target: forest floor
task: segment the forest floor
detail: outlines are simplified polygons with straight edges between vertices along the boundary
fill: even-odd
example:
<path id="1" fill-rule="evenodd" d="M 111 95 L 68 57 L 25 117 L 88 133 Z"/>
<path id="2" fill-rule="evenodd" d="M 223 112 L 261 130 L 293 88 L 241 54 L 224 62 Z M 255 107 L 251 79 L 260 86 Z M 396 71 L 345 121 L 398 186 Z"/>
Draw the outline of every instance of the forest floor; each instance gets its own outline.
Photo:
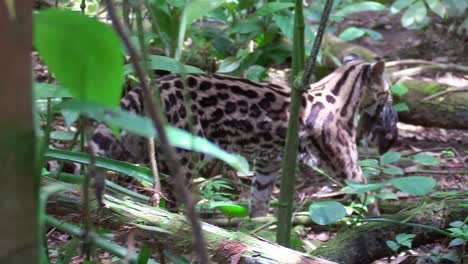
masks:
<path id="1" fill-rule="evenodd" d="M 409 162 L 402 161 L 398 165 L 404 168 L 408 173 L 407 175 L 420 175 L 433 177 L 437 182 L 437 191 L 468 191 L 468 131 L 422 127 L 399 123 L 399 140 L 393 150 L 408 154 L 422 152 L 427 152 L 438 158 L 440 163 L 434 166 L 421 167 Z M 381 12 L 366 12 L 355 15 L 338 25 L 339 29 L 350 26 L 364 26 L 380 32 L 384 36 L 382 40 L 376 41 L 368 37 L 361 38 L 353 43 L 363 46 L 390 60 L 403 59 L 424 59 L 442 62 L 458 63 L 467 66 L 468 48 L 447 52 L 455 44 L 451 43 L 448 47 L 442 47 L 449 42 L 443 41 L 437 42 L 438 48 L 434 48 L 433 38 L 445 39 L 438 30 L 432 30 L 431 34 L 435 33 L 440 35 L 428 38 L 429 33 L 422 30 L 410 30 L 400 27 L 399 16 L 393 17 Z M 332 184 L 326 178 L 314 176 L 310 169 L 303 169 L 296 181 L 296 204 L 302 204 L 313 199 L 331 197 L 338 199 L 344 195 L 339 192 L 340 187 Z M 440 241 L 436 243 L 418 248 L 413 251 L 407 251 L 396 259 L 386 260 L 380 260 L 374 263 L 405 263 L 404 259 L 409 255 L 430 255 L 433 250 L 441 252 L 449 252 L 447 248 L 443 246 L 446 241 Z M 468 76 L 449 73 L 430 73 L 418 77 L 434 80 L 458 87 L 468 87 Z M 323 243 L 333 236 L 333 232 L 308 228 L 303 234 L 307 239 L 318 243 Z M 61 232 L 52 230 L 49 234 L 48 240 L 50 248 L 58 248 L 70 240 L 70 236 Z M 286 83 L 285 77 L 289 70 L 282 67 L 275 67 L 270 69 L 270 74 L 276 83 Z M 247 197 L 249 192 L 248 184 L 237 184 L 238 180 L 230 179 L 242 197 Z M 35 67 L 36 79 L 41 80 L 47 76 L 46 68 L 38 62 Z M 400 192 L 396 192 L 399 200 L 413 201 L 419 199 Z M 103 253 L 101 261 L 110 263 L 110 256 Z M 76 256 L 73 261 L 80 264 L 82 260 L 80 256 Z M 274 189 L 274 196 L 278 198 L 279 188 Z M 378 158 L 372 150 L 370 156 Z M 117 229 L 116 233 L 125 232 Z M 306 207 L 301 210 L 306 211 Z"/>

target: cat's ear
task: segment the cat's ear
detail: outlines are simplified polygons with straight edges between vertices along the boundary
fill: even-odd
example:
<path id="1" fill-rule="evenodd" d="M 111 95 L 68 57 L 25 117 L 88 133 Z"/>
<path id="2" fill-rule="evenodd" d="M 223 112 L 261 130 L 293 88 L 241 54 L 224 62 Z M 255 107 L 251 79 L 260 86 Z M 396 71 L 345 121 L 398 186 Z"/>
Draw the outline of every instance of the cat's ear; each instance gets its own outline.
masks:
<path id="1" fill-rule="evenodd" d="M 351 61 L 360 60 L 360 58 L 357 54 L 351 53 L 349 54 L 345 56 L 344 55 L 343 62 L 345 64 L 346 64 Z"/>
<path id="2" fill-rule="evenodd" d="M 379 60 L 371 65 L 371 70 L 372 76 L 382 76 L 384 74 L 385 68 L 385 62 L 383 60 Z"/>

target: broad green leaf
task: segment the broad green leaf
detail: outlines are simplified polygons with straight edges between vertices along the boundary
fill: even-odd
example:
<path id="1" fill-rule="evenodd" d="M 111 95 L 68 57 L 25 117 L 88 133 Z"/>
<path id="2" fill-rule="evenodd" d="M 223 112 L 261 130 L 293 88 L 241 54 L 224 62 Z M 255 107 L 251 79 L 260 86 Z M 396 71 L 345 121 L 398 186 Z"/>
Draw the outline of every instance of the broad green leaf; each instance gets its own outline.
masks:
<path id="1" fill-rule="evenodd" d="M 406 28 L 418 23 L 423 23 L 425 18 L 426 18 L 427 11 L 425 5 L 422 0 L 418 0 L 412 5 L 411 5 L 401 18 L 402 26 Z"/>
<path id="2" fill-rule="evenodd" d="M 226 73 L 231 72 L 239 68 L 241 62 L 238 58 L 231 56 L 222 60 L 217 71 L 219 73 Z"/>
<path id="3" fill-rule="evenodd" d="M 407 104 L 403 102 L 401 102 L 394 105 L 394 106 L 397 112 L 409 111 L 410 110 Z"/>
<path id="4" fill-rule="evenodd" d="M 396 235 L 395 239 L 397 243 L 403 246 L 410 248 L 412 247 L 412 241 L 414 237 L 416 237 L 417 236 L 413 234 L 409 234 L 404 233 Z"/>
<path id="5" fill-rule="evenodd" d="M 261 8 L 256 11 L 256 15 L 259 16 L 263 16 L 278 12 L 279 11 L 284 9 L 289 8 L 294 6 L 294 3 L 289 2 L 269 2 L 271 3 L 267 3 L 261 7 Z"/>
<path id="6" fill-rule="evenodd" d="M 72 96 L 68 89 L 67 89 L 60 85 L 56 84 L 43 83 L 39 83 L 35 82 L 34 85 L 34 94 L 36 99 L 58 98 L 66 97 L 70 97 Z"/>
<path id="7" fill-rule="evenodd" d="M 388 166 L 384 168 L 383 167 L 383 172 L 390 175 L 404 175 L 404 173 L 403 169 L 400 169 L 402 168 L 395 166 L 390 166 L 392 165 Z"/>
<path id="8" fill-rule="evenodd" d="M 391 86 L 391 90 L 392 94 L 394 94 L 398 96 L 401 96 L 407 93 L 408 92 L 408 88 L 403 84 L 394 84 L 392 85 Z"/>
<path id="9" fill-rule="evenodd" d="M 294 18 L 293 16 L 289 16 L 277 14 L 274 14 L 273 16 L 273 20 L 277 25 L 280 29 L 284 36 L 289 39 L 293 39 L 294 22 Z"/>
<path id="10" fill-rule="evenodd" d="M 259 82 L 266 81 L 264 80 L 268 79 L 268 71 L 265 67 L 257 65 L 251 65 L 244 73 L 244 75 L 247 79 Z"/>
<path id="11" fill-rule="evenodd" d="M 452 247 L 461 245 L 465 243 L 465 240 L 461 238 L 456 238 L 454 239 L 450 242 L 448 246 L 449 248 Z"/>
<path id="12" fill-rule="evenodd" d="M 204 71 L 196 67 L 188 65 L 184 65 L 175 59 L 164 56 L 153 55 L 148 56 L 149 62 L 149 68 L 152 70 L 163 70 L 168 71 L 174 73 L 180 73 L 183 65 L 184 67 L 185 73 L 204 73 Z M 127 75 L 134 72 L 133 65 L 131 64 L 126 64 L 124 67 L 124 74 Z"/>
<path id="13" fill-rule="evenodd" d="M 389 182 L 396 188 L 400 190 L 411 194 L 420 196 L 425 195 L 431 191 L 435 186 L 436 184 L 435 180 L 429 177 L 419 176 L 409 176 L 411 177 L 406 177 L 391 179 Z"/>
<path id="14" fill-rule="evenodd" d="M 366 34 L 370 36 L 373 40 L 382 40 L 383 38 L 382 34 L 374 30 L 364 28 L 366 29 L 364 29 L 366 33 Z"/>
<path id="15" fill-rule="evenodd" d="M 73 139 L 75 135 L 75 132 L 67 131 L 52 131 L 50 134 L 50 139 L 56 140 L 69 141 Z"/>
<path id="16" fill-rule="evenodd" d="M 460 221 L 454 221 L 450 223 L 449 222 L 449 226 L 457 228 L 467 228 L 467 226 L 464 222 Z"/>
<path id="17" fill-rule="evenodd" d="M 347 27 L 339 36 L 340 39 L 347 41 L 351 41 L 361 37 L 366 34 L 366 31 L 364 29 L 356 27 Z"/>
<path id="18" fill-rule="evenodd" d="M 371 176 L 375 175 L 379 175 L 380 173 L 380 169 L 375 168 L 371 167 L 362 167 L 363 175 L 365 179 L 366 177 L 366 179 L 370 177 Z"/>
<path id="19" fill-rule="evenodd" d="M 386 243 L 388 247 L 392 250 L 396 252 L 397 250 L 398 252 L 399 246 L 396 242 L 391 240 L 387 240 Z"/>
<path id="20" fill-rule="evenodd" d="M 384 188 L 386 185 L 386 183 L 370 183 L 366 184 L 358 183 L 351 181 L 347 180 L 346 182 L 347 186 L 341 190 L 346 193 L 351 193 L 362 194 L 367 192 L 372 191 L 378 190 Z"/>
<path id="21" fill-rule="evenodd" d="M 158 138 L 157 134 L 150 119 L 120 109 L 104 107 L 94 103 L 73 99 L 62 104 L 65 109 L 75 111 L 97 120 L 108 124 L 109 126 L 123 129 L 129 132 L 145 137 Z M 176 147 L 203 153 L 222 160 L 235 169 L 244 172 L 248 171 L 248 163 L 243 157 L 233 154 L 228 153 L 206 139 L 193 135 L 186 131 L 173 127 L 166 127 L 166 131 L 170 144 Z"/>
<path id="22" fill-rule="evenodd" d="M 401 153 L 397 152 L 387 152 L 381 156 L 380 159 L 380 164 L 381 166 L 395 162 L 401 159 Z"/>
<path id="23" fill-rule="evenodd" d="M 213 202 L 215 203 L 211 203 L 210 207 L 213 209 L 217 209 L 221 211 L 225 216 L 230 218 L 235 217 L 242 218 L 240 217 L 245 217 L 249 216 L 250 213 L 248 209 L 243 206 L 235 204 L 231 202 Z"/>
<path id="24" fill-rule="evenodd" d="M 309 210 L 309 214 L 312 220 L 316 223 L 320 225 L 326 225 L 334 223 L 346 216 L 346 209 L 342 204 L 335 201 L 327 201 L 323 202 L 317 202 L 310 205 Z"/>
<path id="25" fill-rule="evenodd" d="M 365 2 L 361 2 L 353 4 L 345 5 L 343 9 L 339 10 L 336 14 L 338 16 L 346 16 L 355 13 L 367 11 L 382 11 L 387 10 L 385 6 L 379 3 L 370 1 L 363 1 Z"/>
<path id="26" fill-rule="evenodd" d="M 124 162 L 102 157 L 96 157 L 96 161 L 95 166 L 101 168 L 127 175 L 131 177 L 136 179 L 145 186 L 152 186 L 153 182 L 152 173 L 150 169 L 146 167 L 143 167 Z M 90 164 L 89 155 L 82 153 L 52 149 L 48 149 L 45 154 L 46 160 L 51 160 L 55 159 L 86 164 Z"/>
<path id="27" fill-rule="evenodd" d="M 145 245 L 143 245 L 140 249 L 140 251 L 139 251 L 136 263 L 139 264 L 147 264 L 151 256 L 151 251 L 149 247 Z"/>
<path id="28" fill-rule="evenodd" d="M 358 162 L 358 166 L 359 165 L 362 167 L 366 167 L 379 168 L 378 161 L 375 159 L 367 159 L 363 160 L 359 160 Z"/>
<path id="29" fill-rule="evenodd" d="M 191 0 L 186 7 L 186 24 L 189 25 L 191 24 L 196 20 L 206 15 L 212 10 L 218 7 L 223 4 L 227 0 Z"/>
<path id="30" fill-rule="evenodd" d="M 230 28 L 229 33 L 232 34 L 238 33 L 242 34 L 246 34 L 254 32 L 262 32 L 262 29 L 258 21 L 256 20 L 239 20 L 241 21 L 237 21 L 237 22 L 234 26 Z"/>
<path id="31" fill-rule="evenodd" d="M 114 31 L 107 25 L 77 12 L 66 11 L 54 9 L 48 9 L 34 14 L 34 46 L 50 69 L 61 83 L 76 97 L 108 106 L 117 106 L 120 99 L 123 80 L 123 51 L 118 38 Z"/>
<path id="32" fill-rule="evenodd" d="M 390 12 L 393 14 L 395 14 L 399 12 L 403 9 L 411 5 L 415 0 L 398 0 L 394 2 L 390 8 Z"/>
<path id="33" fill-rule="evenodd" d="M 418 153 L 413 157 L 415 161 L 421 164 L 426 165 L 436 165 L 440 164 L 440 163 L 439 159 L 431 155 L 423 153 Z"/>
<path id="34" fill-rule="evenodd" d="M 446 14 L 446 9 L 444 5 L 439 1 L 441 0 L 425 0 L 425 1 L 431 10 L 442 18 L 444 18 Z"/>
<path id="35" fill-rule="evenodd" d="M 402 242 L 406 241 L 411 240 L 417 236 L 414 234 L 401 233 L 401 234 L 396 235 L 395 240 L 397 243 L 402 244 Z"/>

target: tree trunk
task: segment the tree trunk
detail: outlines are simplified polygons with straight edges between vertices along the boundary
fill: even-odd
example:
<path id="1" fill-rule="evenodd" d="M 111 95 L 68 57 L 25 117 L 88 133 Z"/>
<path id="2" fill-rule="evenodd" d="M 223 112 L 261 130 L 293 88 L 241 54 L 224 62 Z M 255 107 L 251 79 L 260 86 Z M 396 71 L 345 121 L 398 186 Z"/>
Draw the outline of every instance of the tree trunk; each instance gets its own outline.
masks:
<path id="1" fill-rule="evenodd" d="M 0 188 L 0 211 L 2 215 L 0 222 L 0 263 L 38 263 L 37 214 L 38 188 L 34 165 L 35 149 L 35 140 L 32 109 L 31 80 L 31 61 L 30 56 L 32 41 L 32 1 L 0 1 L 0 114 L 0 177 L 1 181 Z"/>
<path id="2" fill-rule="evenodd" d="M 138 229 L 138 239 L 157 241 L 166 249 L 177 255 L 189 254 L 193 252 L 193 245 L 191 228 L 184 216 L 171 213 L 162 209 L 127 200 L 121 200 L 109 195 L 104 195 L 105 208 L 96 211 L 97 206 L 93 206 L 94 210 L 95 220 L 102 224 L 111 225 L 115 228 L 124 225 L 131 225 Z M 236 263 L 295 264 L 299 263 L 308 264 L 334 263 L 322 259 L 310 257 L 304 254 L 278 245 L 265 240 L 258 239 L 239 232 L 229 231 L 203 222 L 202 229 L 208 246 L 207 250 L 210 256 L 210 263 Z M 79 204 L 79 198 L 74 194 L 61 194 L 58 200 L 60 205 L 66 205 L 74 211 Z"/>
<path id="3" fill-rule="evenodd" d="M 375 260 L 394 254 L 386 244 L 386 240 L 395 240 L 396 235 L 402 233 L 411 233 L 417 235 L 413 241 L 413 247 L 432 241 L 440 236 L 438 233 L 418 227 L 402 224 L 396 224 L 382 221 L 380 222 L 370 222 L 337 234 L 336 236 L 313 252 L 314 255 L 329 259 L 340 263 L 353 264 L 366 263 L 370 263 Z M 415 224 L 420 224 L 442 229 L 447 228 L 449 223 L 456 220 L 463 221 L 468 214 L 468 208 L 463 207 L 463 199 L 456 199 L 452 200 L 445 200 L 438 202 L 432 202 L 401 214 L 389 216 L 385 218 Z M 409 218 L 409 221 L 404 221 Z"/>

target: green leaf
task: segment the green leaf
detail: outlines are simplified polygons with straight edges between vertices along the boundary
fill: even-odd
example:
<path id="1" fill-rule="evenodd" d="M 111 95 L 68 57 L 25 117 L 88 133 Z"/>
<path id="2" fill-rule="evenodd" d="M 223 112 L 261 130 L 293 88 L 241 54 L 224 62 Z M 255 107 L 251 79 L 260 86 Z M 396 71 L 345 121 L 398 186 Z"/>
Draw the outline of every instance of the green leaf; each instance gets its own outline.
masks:
<path id="1" fill-rule="evenodd" d="M 398 0 L 394 2 L 390 8 L 390 12 L 393 14 L 395 14 L 399 12 L 403 9 L 411 5 L 415 0 Z"/>
<path id="2" fill-rule="evenodd" d="M 406 28 L 410 27 L 414 24 L 423 23 L 425 18 L 426 18 L 427 11 L 425 6 L 422 0 L 418 0 L 412 5 L 411 5 L 401 18 L 402 26 Z"/>
<path id="3" fill-rule="evenodd" d="M 411 243 L 416 236 L 415 234 L 408 234 L 402 233 L 404 234 L 400 234 L 396 235 L 395 239 L 397 243 L 403 246 L 410 248 L 412 247 L 411 244 Z"/>
<path id="4" fill-rule="evenodd" d="M 359 165 L 362 167 L 366 167 L 379 168 L 378 161 L 375 159 L 367 159 L 363 160 L 359 160 L 358 162 L 358 166 Z"/>
<path id="5" fill-rule="evenodd" d="M 391 85 L 391 90 L 392 94 L 396 95 L 401 97 L 403 95 L 407 93 L 408 93 L 408 89 L 405 85 L 401 83 L 402 84 L 395 84 Z"/>
<path id="6" fill-rule="evenodd" d="M 450 242 L 448 246 L 449 248 L 452 247 L 462 245 L 465 243 L 465 240 L 461 238 L 456 238 L 454 239 Z"/>
<path id="7" fill-rule="evenodd" d="M 254 32 L 262 32 L 262 29 L 257 20 L 239 20 L 241 21 L 237 21 L 234 25 L 229 31 L 230 34 L 240 33 L 241 34 L 246 34 Z"/>
<path id="8" fill-rule="evenodd" d="M 359 38 L 366 34 L 366 32 L 364 29 L 356 27 L 349 27 L 344 30 L 344 31 L 340 33 L 339 38 L 340 38 L 345 41 L 351 41 Z"/>
<path id="9" fill-rule="evenodd" d="M 447 12 L 446 8 L 445 7 L 440 1 L 441 0 L 425 0 L 425 1 L 431 10 L 442 18 L 444 18 Z"/>
<path id="10" fill-rule="evenodd" d="M 66 11 L 54 9 L 48 9 L 34 14 L 34 45 L 50 69 L 61 83 L 76 97 L 109 106 L 117 106 L 120 100 L 123 77 L 123 53 L 119 39 L 113 30 L 107 25 L 77 12 Z"/>
<path id="11" fill-rule="evenodd" d="M 390 175 L 404 175 L 404 173 L 403 169 L 400 169 L 402 168 L 395 166 L 390 166 L 392 165 L 388 166 L 384 168 L 383 167 L 383 172 Z"/>
<path id="12" fill-rule="evenodd" d="M 241 61 L 237 58 L 236 57 L 230 56 L 221 61 L 219 68 L 217 71 L 219 73 L 226 73 L 231 72 L 237 69 L 240 65 Z"/>
<path id="13" fill-rule="evenodd" d="M 267 79 L 268 79 L 268 71 L 265 67 L 257 65 L 251 65 L 244 73 L 244 75 L 247 79 L 259 82 L 261 82 Z"/>
<path id="14" fill-rule="evenodd" d="M 345 5 L 343 9 L 339 10 L 336 14 L 338 16 L 346 16 L 355 13 L 367 11 L 382 11 L 387 10 L 385 6 L 379 3 L 370 1 L 363 1 L 365 2 L 361 2 L 353 4 Z"/>
<path id="15" fill-rule="evenodd" d="M 414 234 L 401 233 L 401 234 L 396 235 L 395 239 L 398 244 L 404 245 L 403 243 L 406 241 L 410 241 L 417 236 Z M 411 246 L 407 246 L 410 248 L 411 248 Z"/>
<path id="16" fill-rule="evenodd" d="M 368 29 L 362 29 L 365 30 L 366 34 L 370 36 L 373 40 L 382 40 L 383 38 L 382 34 L 374 30 Z"/>
<path id="17" fill-rule="evenodd" d="M 136 179 L 145 186 L 152 186 L 153 182 L 152 172 L 149 168 L 135 165 L 128 163 L 110 159 L 102 157 L 96 157 L 96 161 L 95 166 L 101 168 L 127 175 L 131 177 Z M 89 155 L 82 153 L 52 149 L 48 149 L 45 154 L 46 160 L 51 160 L 55 159 L 86 164 L 90 164 Z"/>
<path id="18" fill-rule="evenodd" d="M 324 202 L 317 202 L 310 205 L 309 210 L 309 214 L 312 220 L 316 223 L 320 225 L 326 225 L 334 223 L 346 216 L 346 212 L 345 208 L 342 204 L 335 201 L 326 201 Z"/>
<path id="19" fill-rule="evenodd" d="M 358 183 L 352 181 L 346 180 L 346 184 L 349 186 L 344 187 L 342 191 L 346 193 L 350 193 L 361 194 L 371 191 L 373 191 L 381 189 L 385 187 L 387 183 L 370 183 L 366 184 Z"/>
<path id="20" fill-rule="evenodd" d="M 389 248 L 395 252 L 397 252 L 400 246 L 395 242 L 391 240 L 387 240 L 386 243 Z"/>
<path id="21" fill-rule="evenodd" d="M 43 83 L 39 83 L 35 82 L 34 85 L 34 94 L 36 99 L 58 98 L 67 97 L 72 97 L 71 93 L 67 89 L 60 85 L 56 84 Z"/>
<path id="22" fill-rule="evenodd" d="M 235 217 L 242 218 L 240 217 L 245 217 L 249 216 L 250 213 L 248 209 L 243 206 L 235 204 L 231 202 L 214 202 L 210 204 L 210 208 L 220 210 L 225 216 L 230 218 Z"/>
<path id="23" fill-rule="evenodd" d="M 423 165 L 436 165 L 440 164 L 440 163 L 439 159 L 431 155 L 423 153 L 418 153 L 413 157 L 415 161 Z"/>
<path id="24" fill-rule="evenodd" d="M 295 5 L 293 3 L 281 2 L 272 2 L 264 5 L 256 11 L 256 15 L 259 16 L 263 16 L 278 12 L 279 11 L 288 8 L 292 7 Z"/>
<path id="25" fill-rule="evenodd" d="M 185 65 L 174 59 L 165 56 L 153 55 L 148 55 L 149 63 L 149 68 L 152 70 L 163 70 L 168 71 L 174 73 L 180 73 L 183 66 L 185 73 L 204 73 L 204 71 L 196 67 L 188 65 Z M 134 72 L 133 64 L 126 64 L 124 67 L 124 74 L 126 75 L 130 74 Z"/>
<path id="26" fill-rule="evenodd" d="M 380 164 L 381 166 L 395 162 L 401 159 L 401 153 L 397 152 L 392 152 L 391 151 L 384 153 L 380 158 Z"/>
<path id="27" fill-rule="evenodd" d="M 61 104 L 64 108 L 78 112 L 96 120 L 107 123 L 111 127 L 120 128 L 140 136 L 156 138 L 158 137 L 151 120 L 145 117 L 137 115 L 133 113 L 119 109 L 104 107 L 94 103 L 74 99 Z M 248 163 L 243 157 L 233 154 L 228 153 L 206 139 L 201 137 L 195 136 L 181 129 L 173 127 L 166 127 L 166 131 L 170 144 L 176 147 L 188 150 L 204 153 L 224 161 L 226 163 L 238 171 L 247 172 L 249 167 Z"/>
<path id="28" fill-rule="evenodd" d="M 450 223 L 449 222 L 449 226 L 457 228 L 467 228 L 467 225 L 463 223 L 465 222 L 460 221 L 454 221 Z"/>
<path id="29" fill-rule="evenodd" d="M 187 6 L 186 9 L 186 24 L 189 25 L 193 23 L 196 20 L 206 15 L 211 11 L 226 2 L 226 0 L 191 0 Z"/>
<path id="30" fill-rule="evenodd" d="M 396 188 L 407 193 L 420 196 L 425 195 L 431 191 L 435 187 L 436 183 L 435 180 L 429 177 L 419 176 L 409 176 L 411 177 L 406 177 L 391 179 L 389 182 Z"/>
<path id="31" fill-rule="evenodd" d="M 151 251 L 149 247 L 147 245 L 143 245 L 141 248 L 137 258 L 137 264 L 147 264 L 149 260 L 151 255 Z"/>
<path id="32" fill-rule="evenodd" d="M 410 110 L 407 104 L 403 102 L 401 102 L 394 105 L 394 106 L 398 113 L 399 112 L 408 111 Z"/>

